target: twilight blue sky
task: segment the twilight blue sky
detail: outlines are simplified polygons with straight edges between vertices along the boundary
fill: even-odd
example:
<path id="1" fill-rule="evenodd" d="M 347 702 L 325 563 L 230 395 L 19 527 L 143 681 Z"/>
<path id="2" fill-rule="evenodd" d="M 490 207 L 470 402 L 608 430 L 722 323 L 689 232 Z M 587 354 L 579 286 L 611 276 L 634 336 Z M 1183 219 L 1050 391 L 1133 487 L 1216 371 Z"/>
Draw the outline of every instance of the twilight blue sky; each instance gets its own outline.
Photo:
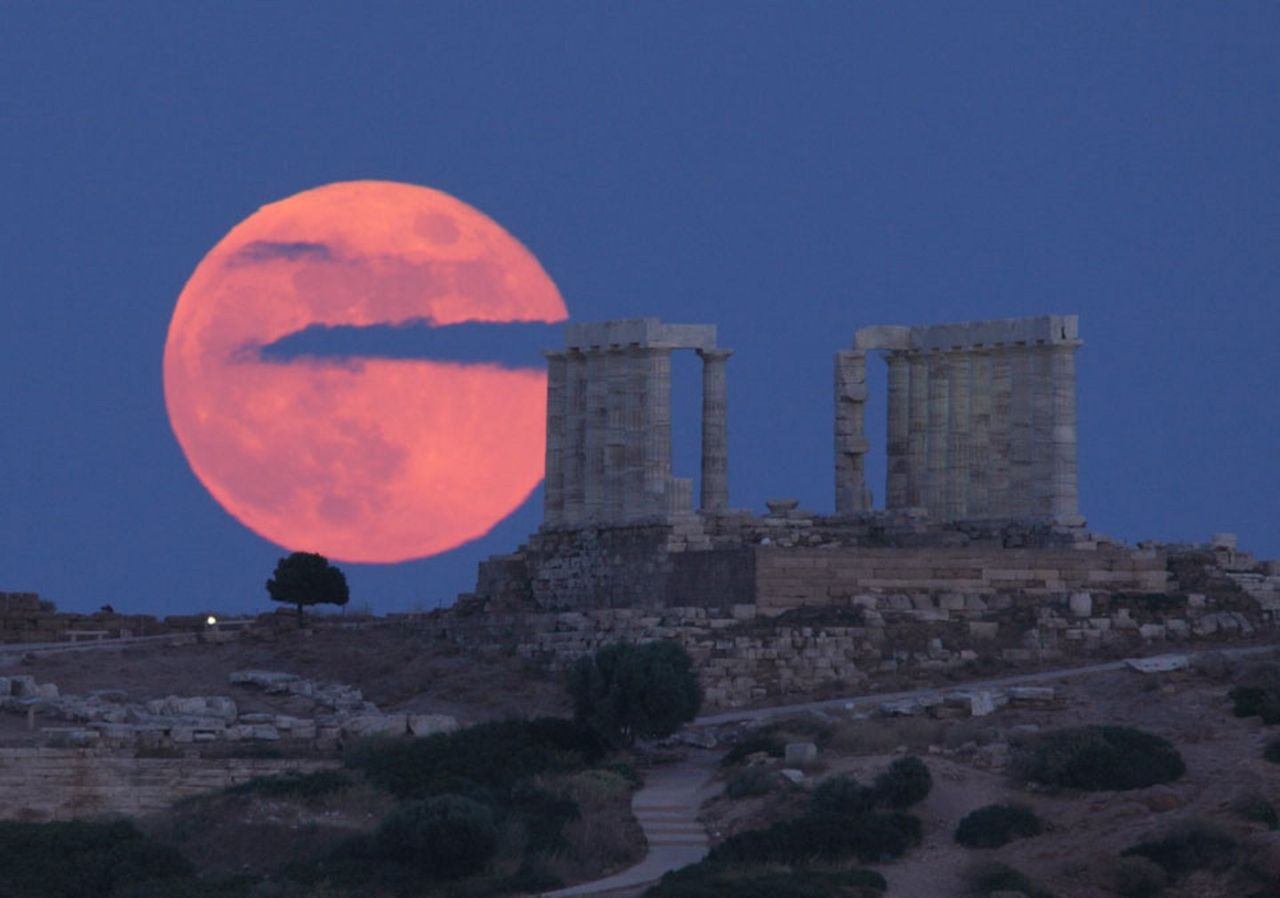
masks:
<path id="1" fill-rule="evenodd" d="M 161 613 L 268 608 L 263 583 L 281 552 L 226 515 L 193 477 L 165 417 L 161 353 L 175 298 L 206 250 L 260 205 L 326 182 L 372 178 L 419 183 L 449 192 L 494 217 L 538 255 L 577 320 L 654 315 L 670 321 L 715 322 L 729 347 L 732 504 L 761 510 L 766 497 L 795 496 L 815 511 L 831 510 L 831 358 L 859 326 L 1078 312 L 1085 345 L 1078 355 L 1082 507 L 1093 528 L 1126 539 L 1204 540 L 1212 530 L 1238 531 L 1243 548 L 1280 558 L 1280 7 L 1273 3 L 912 3 L 692 2 L 64 4 L 6 1 L 0 16 L 0 590 L 35 590 L 68 609 L 116 608 Z M 512 548 L 539 523 L 541 491 L 486 538 L 435 559 L 393 566 L 346 565 L 354 602 L 385 611 L 442 604 L 472 584 L 477 560 Z M 697 362 L 677 365 L 677 474 L 696 474 Z M 876 497 L 883 496 L 883 461 L 872 472 Z"/>

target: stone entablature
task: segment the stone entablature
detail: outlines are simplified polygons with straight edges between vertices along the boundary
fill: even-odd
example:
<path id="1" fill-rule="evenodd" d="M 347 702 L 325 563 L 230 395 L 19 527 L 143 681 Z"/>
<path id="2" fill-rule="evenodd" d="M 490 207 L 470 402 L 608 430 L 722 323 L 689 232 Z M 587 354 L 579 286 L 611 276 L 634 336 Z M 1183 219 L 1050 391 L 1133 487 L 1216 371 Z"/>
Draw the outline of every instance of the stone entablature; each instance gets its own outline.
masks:
<path id="1" fill-rule="evenodd" d="M 548 526 L 616 525 L 692 512 L 691 480 L 672 477 L 670 352 L 679 349 L 694 349 L 704 361 L 700 510 L 713 513 L 726 509 L 728 500 L 727 415 L 725 363 L 732 351 L 716 347 L 715 326 L 666 324 L 650 318 L 567 325 L 565 349 L 547 353 L 548 389 L 544 519 Z"/>
<path id="2" fill-rule="evenodd" d="M 919 326 L 873 326 L 856 331 L 853 350 L 837 353 L 835 364 L 836 513 L 863 513 L 873 507 L 862 464 L 869 447 L 864 432 L 867 351 L 882 350 L 888 365 L 886 509 L 924 508 L 934 520 L 1040 519 L 1079 524 L 1074 353 L 1080 345 L 1077 315 L 1048 315 L 1028 318 Z"/>

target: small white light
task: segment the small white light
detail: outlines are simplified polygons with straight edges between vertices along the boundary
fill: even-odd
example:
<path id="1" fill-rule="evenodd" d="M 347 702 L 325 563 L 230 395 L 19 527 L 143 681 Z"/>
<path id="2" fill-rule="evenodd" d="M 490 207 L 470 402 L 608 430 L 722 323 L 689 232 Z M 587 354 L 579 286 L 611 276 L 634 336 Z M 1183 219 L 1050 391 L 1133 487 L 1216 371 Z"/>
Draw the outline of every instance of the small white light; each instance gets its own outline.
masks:
<path id="1" fill-rule="evenodd" d="M 209 626 L 213 626 L 217 624 L 217 618 L 213 615 L 209 615 L 207 618 L 207 623 Z"/>

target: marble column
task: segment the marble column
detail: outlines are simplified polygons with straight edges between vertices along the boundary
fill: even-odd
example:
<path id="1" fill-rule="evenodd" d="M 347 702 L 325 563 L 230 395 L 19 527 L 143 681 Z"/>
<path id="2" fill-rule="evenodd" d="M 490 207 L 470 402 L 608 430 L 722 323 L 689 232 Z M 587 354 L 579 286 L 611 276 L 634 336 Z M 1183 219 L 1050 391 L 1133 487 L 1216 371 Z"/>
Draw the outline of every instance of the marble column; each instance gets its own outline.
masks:
<path id="1" fill-rule="evenodd" d="M 970 354 L 966 351 L 948 352 L 948 406 L 947 429 L 946 482 L 944 497 L 944 519 L 958 520 L 968 517 L 967 503 L 970 456 L 970 387 L 971 369 Z"/>
<path id="2" fill-rule="evenodd" d="M 950 389 L 949 360 L 943 352 L 931 352 L 928 356 L 928 416 L 927 465 L 928 477 L 924 504 L 932 518 L 945 519 L 945 500 L 947 492 L 948 458 L 948 433 Z"/>
<path id="3" fill-rule="evenodd" d="M 1030 374 L 1032 395 L 1031 442 L 1031 483 L 1030 498 L 1034 517 L 1049 517 L 1052 513 L 1053 475 L 1053 430 L 1054 392 L 1052 380 L 1052 347 L 1038 345 L 1030 349 Z"/>
<path id="4" fill-rule="evenodd" d="M 1050 351 L 1053 398 L 1052 460 L 1051 465 L 1052 488 L 1050 513 L 1057 519 L 1078 516 L 1077 421 L 1075 386 L 1075 353 L 1079 344 L 1055 344 Z"/>
<path id="5" fill-rule="evenodd" d="M 991 416 L 989 434 L 991 451 L 988 473 L 988 488 L 990 517 L 999 519 L 1012 517 L 1010 495 L 1011 457 L 1011 441 L 1010 418 L 1012 402 L 1012 352 L 1010 348 L 1001 346 L 991 352 Z"/>
<path id="6" fill-rule="evenodd" d="M 607 504 L 605 479 L 608 420 L 608 394 L 609 390 L 608 357 L 602 349 L 586 351 L 585 390 L 584 455 L 583 489 L 584 521 L 599 522 L 604 520 L 607 512 Z"/>
<path id="7" fill-rule="evenodd" d="M 835 419 L 834 442 L 836 514 L 848 515 L 866 511 L 870 503 L 865 481 L 864 457 L 868 448 L 864 427 L 864 414 L 866 395 L 865 371 L 866 353 L 861 350 L 847 350 L 836 353 L 834 373 L 834 403 Z"/>
<path id="8" fill-rule="evenodd" d="M 604 486 L 603 515 L 605 521 L 620 522 L 626 518 L 626 510 L 624 505 L 626 433 L 625 429 L 627 370 L 623 351 L 615 347 L 604 352 L 604 378 L 606 382 L 605 421 Z"/>
<path id="9" fill-rule="evenodd" d="M 1024 345 L 1010 349 L 1010 366 L 1011 390 L 1009 424 L 1010 433 L 1009 516 L 1015 518 L 1029 518 L 1035 515 L 1032 474 L 1033 440 L 1033 386 L 1031 350 Z"/>
<path id="10" fill-rule="evenodd" d="M 697 351 L 703 362 L 702 430 L 701 439 L 701 486 L 700 509 L 705 512 L 723 512 L 728 506 L 728 439 L 726 363 L 733 351 L 726 349 L 705 349 Z"/>
<path id="11" fill-rule="evenodd" d="M 544 353 L 547 363 L 547 411 L 546 416 L 544 494 L 544 521 L 549 524 L 563 523 L 565 509 L 564 470 L 563 462 L 566 431 L 566 414 L 567 354 L 563 350 Z"/>
<path id="12" fill-rule="evenodd" d="M 979 349 L 971 353 L 972 383 L 970 397 L 970 451 L 967 518 L 984 519 L 992 517 L 990 490 L 990 472 L 992 464 L 991 427 L 992 419 L 992 357 L 990 351 Z"/>
<path id="13" fill-rule="evenodd" d="M 885 355 L 888 371 L 888 386 L 886 444 L 886 509 L 898 508 L 910 505 L 909 497 L 910 445 L 909 436 L 910 414 L 910 363 L 905 353 L 894 351 Z"/>
<path id="14" fill-rule="evenodd" d="M 585 434 L 586 408 L 586 358 L 580 351 L 569 350 L 566 354 L 565 442 L 563 452 L 564 524 L 577 524 L 584 520 Z"/>
<path id="15" fill-rule="evenodd" d="M 644 459 L 644 474 L 646 502 L 653 514 L 666 514 L 668 507 L 668 494 L 672 472 L 671 381 L 671 349 L 650 347 L 644 350 L 646 366 L 645 389 L 643 400 L 644 429 L 646 436 L 646 449 Z"/>
<path id="16" fill-rule="evenodd" d="M 908 355 L 908 425 L 907 506 L 924 508 L 929 487 L 927 454 L 928 440 L 928 411 L 929 371 L 927 357 L 919 352 Z"/>
<path id="17" fill-rule="evenodd" d="M 632 347 L 624 351 L 621 361 L 625 369 L 624 444 L 623 503 L 628 517 L 645 516 L 651 513 L 646 497 L 645 460 L 647 449 L 644 400 L 648 373 L 648 364 L 644 349 Z"/>

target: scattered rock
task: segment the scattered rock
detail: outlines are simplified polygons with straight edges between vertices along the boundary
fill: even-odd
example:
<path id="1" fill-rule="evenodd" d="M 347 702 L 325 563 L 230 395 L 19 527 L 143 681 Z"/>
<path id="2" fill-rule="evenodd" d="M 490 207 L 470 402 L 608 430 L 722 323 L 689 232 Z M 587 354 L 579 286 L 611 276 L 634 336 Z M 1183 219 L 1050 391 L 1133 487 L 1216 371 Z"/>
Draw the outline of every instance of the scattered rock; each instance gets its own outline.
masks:
<path id="1" fill-rule="evenodd" d="M 1188 655 L 1162 655 L 1143 658 L 1131 658 L 1125 660 L 1126 667 L 1141 673 L 1157 673 L 1188 669 L 1190 661 Z"/>
<path id="2" fill-rule="evenodd" d="M 794 784 L 801 784 L 805 779 L 805 774 L 800 770 L 792 768 L 785 768 L 779 771 L 781 775 Z"/>
<path id="3" fill-rule="evenodd" d="M 812 763 L 817 759 L 818 751 L 817 746 L 811 742 L 786 743 L 784 753 L 784 762 L 790 766 L 801 766 Z"/>

